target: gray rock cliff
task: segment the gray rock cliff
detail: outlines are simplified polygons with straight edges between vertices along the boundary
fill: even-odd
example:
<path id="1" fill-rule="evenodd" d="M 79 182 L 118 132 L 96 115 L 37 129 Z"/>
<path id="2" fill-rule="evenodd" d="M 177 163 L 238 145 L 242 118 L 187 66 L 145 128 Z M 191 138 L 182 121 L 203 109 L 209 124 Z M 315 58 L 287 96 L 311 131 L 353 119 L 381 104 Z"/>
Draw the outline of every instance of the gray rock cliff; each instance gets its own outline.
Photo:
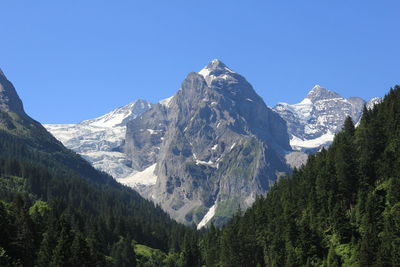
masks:
<path id="1" fill-rule="evenodd" d="M 202 226 L 212 218 L 215 223 L 223 223 L 240 207 L 244 209 L 252 204 L 257 194 L 264 194 L 280 175 L 289 171 L 284 158 L 285 151 L 290 150 L 289 139 L 285 122 L 280 116 L 267 107 L 248 82 L 241 76 L 231 70 L 219 60 L 215 60 L 198 73 L 190 73 L 183 82 L 180 90 L 164 105 L 159 104 L 127 124 L 127 132 L 125 140 L 124 151 L 131 156 L 132 165 L 143 170 L 155 167 L 154 174 L 157 178 L 156 184 L 147 192 L 148 196 L 158 203 L 177 220 L 186 223 L 194 222 Z"/>

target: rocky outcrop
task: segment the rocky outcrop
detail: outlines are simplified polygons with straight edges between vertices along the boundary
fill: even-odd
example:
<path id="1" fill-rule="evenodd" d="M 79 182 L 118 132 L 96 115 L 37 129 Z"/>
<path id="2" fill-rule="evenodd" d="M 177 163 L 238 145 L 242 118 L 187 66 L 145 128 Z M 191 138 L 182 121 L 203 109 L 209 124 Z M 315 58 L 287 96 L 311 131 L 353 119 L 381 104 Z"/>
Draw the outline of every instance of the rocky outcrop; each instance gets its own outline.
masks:
<path id="1" fill-rule="evenodd" d="M 12 83 L 8 80 L 0 68 L 0 110 L 8 112 L 12 112 L 16 113 L 21 116 L 27 117 L 27 116 L 24 110 L 22 102 L 17 93 Z"/>

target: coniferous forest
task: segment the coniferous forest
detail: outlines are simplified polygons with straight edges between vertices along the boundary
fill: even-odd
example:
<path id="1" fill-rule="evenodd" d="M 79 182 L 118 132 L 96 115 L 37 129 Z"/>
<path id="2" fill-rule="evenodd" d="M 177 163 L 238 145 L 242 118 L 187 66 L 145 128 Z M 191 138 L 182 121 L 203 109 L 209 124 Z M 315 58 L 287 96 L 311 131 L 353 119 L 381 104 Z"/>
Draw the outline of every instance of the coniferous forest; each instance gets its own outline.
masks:
<path id="1" fill-rule="evenodd" d="M 94 169 L 90 164 L 73 152 L 66 149 L 38 123 L 26 116 L 0 111 L 0 266 L 153 266 L 168 264 L 168 261 L 185 263 L 185 255 L 178 254 L 189 241 L 197 243 L 195 230 L 177 223 L 152 202 L 145 200 L 135 191 L 118 183 L 111 177 Z M 135 248 L 142 253 L 135 256 Z"/>
<path id="2" fill-rule="evenodd" d="M 306 165 L 293 171 L 291 176 L 280 179 L 266 196 L 260 196 L 248 211 L 239 211 L 221 230 L 212 226 L 206 231 L 198 232 L 192 227 L 186 227 L 173 221 L 158 207 L 141 197 L 134 191 L 117 183 L 110 177 L 95 170 L 81 158 L 50 137 L 35 121 L 0 111 L 0 266 L 229 266 L 400 266 L 400 86 L 395 86 L 386 96 L 382 102 L 369 111 L 366 107 L 360 123 L 356 128 L 350 118 L 346 120 L 343 130 L 336 136 L 331 146 L 309 157 Z"/>
<path id="3" fill-rule="evenodd" d="M 400 87 L 397 86 L 387 94 L 382 103 L 377 105 L 371 110 L 364 109 L 364 114 L 359 126 L 355 128 L 351 119 L 347 119 L 342 131 L 337 135 L 329 149 L 321 151 L 315 155 L 309 156 L 307 164 L 299 170 L 294 170 L 291 176 L 280 180 L 265 197 L 259 197 L 253 206 L 242 215 L 238 213 L 221 231 L 212 227 L 201 243 L 204 261 L 207 266 L 400 266 Z"/>

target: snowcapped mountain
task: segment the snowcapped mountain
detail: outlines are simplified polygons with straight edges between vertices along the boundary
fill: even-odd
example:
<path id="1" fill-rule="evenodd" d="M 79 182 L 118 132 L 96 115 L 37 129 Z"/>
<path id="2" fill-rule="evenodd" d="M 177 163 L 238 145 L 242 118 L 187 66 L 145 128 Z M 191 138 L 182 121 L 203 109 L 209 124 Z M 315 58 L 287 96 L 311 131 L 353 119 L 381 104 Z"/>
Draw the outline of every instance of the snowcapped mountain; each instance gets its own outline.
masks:
<path id="1" fill-rule="evenodd" d="M 131 162 L 124 153 L 117 151 L 124 141 L 126 130 L 126 124 L 130 121 L 151 108 L 152 104 L 143 100 L 136 100 L 128 105 L 118 108 L 100 117 L 93 119 L 83 121 L 77 124 L 44 124 L 45 128 L 51 133 L 67 147 L 82 155 L 87 160 L 96 168 L 108 173 L 117 179 L 127 177 L 136 171 L 131 168 Z"/>
<path id="2" fill-rule="evenodd" d="M 217 225 L 225 222 L 239 207 L 247 208 L 254 202 L 256 195 L 265 193 L 281 174 L 289 171 L 284 158 L 284 152 L 290 149 L 286 125 L 281 117 L 266 106 L 262 99 L 245 79 L 218 60 L 214 60 L 198 73 L 189 73 L 176 94 L 167 101 L 163 101 L 127 124 L 124 152 L 129 156 L 133 167 L 142 171 L 120 181 L 127 184 L 150 180 L 155 184 L 140 193 L 160 204 L 172 217 L 181 222 L 187 223 L 196 222 L 199 228 L 213 220 Z"/>
<path id="3" fill-rule="evenodd" d="M 323 146 L 329 145 L 333 140 L 335 134 L 340 131 L 347 116 L 351 117 L 356 124 L 361 118 L 364 105 L 370 108 L 375 104 L 379 102 L 381 98 L 374 98 L 366 103 L 363 99 L 356 97 L 344 98 L 335 92 L 326 89 L 318 85 L 316 85 L 301 102 L 296 104 L 278 103 L 273 109 L 287 122 L 288 130 L 290 137 L 290 143 L 293 149 L 301 151 L 314 151 Z"/>
<path id="4" fill-rule="evenodd" d="M 271 111 L 256 93 L 246 79 L 229 68 L 219 60 L 214 60 L 199 72 L 188 75 L 175 95 L 154 104 L 139 99 L 123 107 L 118 108 L 103 116 L 76 124 L 66 124 L 44 125 L 48 130 L 67 147 L 79 153 L 97 168 L 110 174 L 120 182 L 134 188 L 144 196 L 157 202 L 176 220 L 187 223 L 195 222 L 200 229 L 211 221 L 220 225 L 229 218 L 239 206 L 244 209 L 252 204 L 257 194 L 264 194 L 280 175 L 289 171 L 287 164 L 298 167 L 307 160 L 307 154 L 302 152 L 314 151 L 331 143 L 335 134 L 340 130 L 346 117 L 351 116 L 356 123 L 360 120 L 364 104 L 370 109 L 382 99 L 374 98 L 367 102 L 358 97 L 344 98 L 338 94 L 316 85 L 299 104 L 278 103 Z M 7 101 L 0 98 L 0 103 Z"/>

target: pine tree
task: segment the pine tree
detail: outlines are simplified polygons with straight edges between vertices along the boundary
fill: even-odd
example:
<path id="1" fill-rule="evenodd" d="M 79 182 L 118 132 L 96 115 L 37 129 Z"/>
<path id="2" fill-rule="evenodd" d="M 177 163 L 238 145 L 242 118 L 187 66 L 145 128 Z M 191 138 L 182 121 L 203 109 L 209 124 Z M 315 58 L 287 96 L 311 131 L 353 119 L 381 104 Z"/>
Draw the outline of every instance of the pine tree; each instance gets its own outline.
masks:
<path id="1" fill-rule="evenodd" d="M 43 238 L 40 247 L 35 264 L 35 266 L 40 267 L 45 267 L 50 266 L 50 263 L 52 259 L 53 247 L 53 240 L 52 235 L 47 232 L 43 234 Z"/>
<path id="2" fill-rule="evenodd" d="M 113 246 L 111 256 L 113 257 L 114 265 L 116 267 L 132 267 L 136 266 L 136 258 L 134 250 L 131 244 L 131 241 L 127 238 L 123 238 L 121 237 L 119 241 L 116 242 Z"/>
<path id="3" fill-rule="evenodd" d="M 219 239 L 218 238 L 218 231 L 214 225 L 215 224 L 211 223 L 208 234 L 207 235 L 202 241 L 202 255 L 203 255 L 206 266 L 216 266 L 218 262 L 219 259 L 218 254 L 218 249 L 217 251 Z"/>
<path id="4" fill-rule="evenodd" d="M 83 238 L 80 232 L 75 232 L 73 241 L 71 245 L 71 257 L 68 261 L 71 266 L 76 266 L 89 267 L 94 266 L 94 261 L 90 252 L 90 250 L 86 242 Z"/>
<path id="5" fill-rule="evenodd" d="M 50 264 L 52 266 L 68 266 L 69 260 L 72 256 L 71 247 L 73 239 L 73 235 L 69 221 L 69 217 L 67 214 L 63 214 L 60 220 L 59 226 L 60 228 L 57 242 L 53 252 L 52 260 Z"/>
<path id="6" fill-rule="evenodd" d="M 35 246 L 35 240 L 34 227 L 30 217 L 24 207 L 23 208 L 24 203 L 22 199 L 18 197 L 15 203 L 14 201 L 15 206 L 16 218 L 16 224 L 18 225 L 17 229 L 16 234 L 12 243 L 15 251 L 18 254 L 22 264 L 25 266 L 33 266 L 34 259 L 35 255 L 32 252 L 36 251 Z"/>

